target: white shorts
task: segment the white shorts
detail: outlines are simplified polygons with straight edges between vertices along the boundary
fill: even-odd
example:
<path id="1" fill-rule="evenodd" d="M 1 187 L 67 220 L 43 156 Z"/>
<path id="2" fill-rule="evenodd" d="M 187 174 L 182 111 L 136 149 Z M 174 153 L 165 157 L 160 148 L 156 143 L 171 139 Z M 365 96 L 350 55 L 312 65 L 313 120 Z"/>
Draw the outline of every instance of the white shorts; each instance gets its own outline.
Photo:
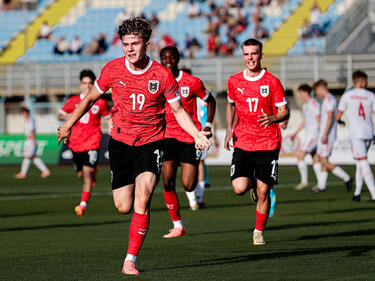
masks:
<path id="1" fill-rule="evenodd" d="M 351 146 L 353 157 L 354 159 L 367 158 L 367 154 L 372 141 L 373 140 L 369 140 L 358 139 L 354 140 L 351 140 Z"/>
<path id="2" fill-rule="evenodd" d="M 24 147 L 23 156 L 26 158 L 30 158 L 36 155 L 36 142 L 34 140 L 30 139 L 26 139 L 25 144 L 24 142 Z"/>
<path id="3" fill-rule="evenodd" d="M 318 155 L 323 158 L 329 158 L 329 157 L 332 153 L 333 148 L 335 140 L 335 138 L 328 138 L 327 143 L 323 144 L 321 141 L 321 137 L 319 137 L 318 145 L 317 150 Z"/>
<path id="4" fill-rule="evenodd" d="M 307 136 L 304 141 L 302 145 L 301 150 L 307 153 L 313 153 L 317 150 L 317 146 L 318 138 L 317 136 Z"/>

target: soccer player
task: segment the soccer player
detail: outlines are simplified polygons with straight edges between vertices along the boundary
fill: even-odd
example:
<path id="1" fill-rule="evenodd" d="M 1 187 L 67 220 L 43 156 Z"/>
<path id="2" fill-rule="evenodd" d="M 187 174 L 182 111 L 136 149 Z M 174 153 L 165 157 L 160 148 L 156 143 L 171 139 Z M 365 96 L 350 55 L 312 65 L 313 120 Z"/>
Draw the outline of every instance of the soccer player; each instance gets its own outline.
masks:
<path id="1" fill-rule="evenodd" d="M 33 118 L 31 117 L 29 109 L 25 107 L 21 107 L 21 113 L 25 119 L 24 127 L 26 139 L 24 143 L 23 158 L 24 156 L 21 166 L 21 171 L 14 176 L 17 179 L 22 179 L 26 178 L 27 174 L 29 168 L 31 163 L 31 158 L 35 165 L 41 172 L 41 177 L 44 178 L 48 177 L 50 175 L 50 171 L 39 157 L 38 158 L 36 153 L 37 149 L 37 145 L 35 133 L 35 123 Z"/>
<path id="2" fill-rule="evenodd" d="M 345 111 L 349 122 L 349 129 L 351 141 L 351 145 L 353 156 L 356 162 L 356 186 L 354 194 L 352 198 L 353 201 L 360 201 L 360 196 L 363 182 L 363 178 L 371 194 L 372 202 L 375 202 L 375 189 L 374 178 L 367 157 L 368 150 L 374 138 L 374 132 L 372 119 L 372 115 L 375 110 L 375 94 L 367 90 L 367 74 L 361 71 L 355 71 L 352 76 L 354 85 L 354 89 L 347 92 L 341 97 L 338 108 L 336 119 L 340 123 L 342 115 Z"/>
<path id="3" fill-rule="evenodd" d="M 171 238 L 185 235 L 185 230 L 181 218 L 178 198 L 175 189 L 177 167 L 181 165 L 181 183 L 187 193 L 191 209 L 197 208 L 194 189 L 200 190 L 201 181 L 197 184 L 198 165 L 201 157 L 202 151 L 195 148 L 194 143 L 194 138 L 182 129 L 177 121 L 169 103 L 167 101 L 165 117 L 167 123 L 165 135 L 165 156 L 162 168 L 162 173 L 164 184 L 164 198 L 174 226 L 169 233 L 163 236 L 165 238 Z M 170 70 L 178 83 L 180 91 L 181 102 L 185 110 L 189 113 L 197 128 L 201 130 L 201 125 L 197 118 L 197 98 L 201 98 L 208 103 L 208 121 L 202 130 L 211 134 L 212 123 L 214 116 L 216 103 L 214 98 L 205 88 L 201 80 L 179 69 L 178 65 L 180 58 L 180 53 L 176 47 L 169 46 L 162 49 L 160 53 L 161 64 L 165 67 Z"/>
<path id="4" fill-rule="evenodd" d="M 152 31 L 150 23 L 139 17 L 132 18 L 123 21 L 118 30 L 125 56 L 111 61 L 102 68 L 101 74 L 88 94 L 81 102 L 68 120 L 58 130 L 59 143 L 70 136 L 72 127 L 108 89 L 112 87 L 112 98 L 114 105 L 112 109 L 113 124 L 109 146 L 109 152 L 112 188 L 114 203 L 118 211 L 122 214 L 129 214 L 134 207 L 134 212 L 129 231 L 129 240 L 127 254 L 121 271 L 125 274 L 138 275 L 139 271 L 134 266 L 149 227 L 151 198 L 155 187 L 160 175 L 163 157 L 163 140 L 165 132 L 165 102 L 169 102 L 171 109 L 181 127 L 194 138 L 196 149 L 210 148 L 211 142 L 206 138 L 211 133 L 198 130 L 190 116 L 183 108 L 178 91 L 178 85 L 171 72 L 146 55 L 146 50 L 149 45 Z"/>
<path id="5" fill-rule="evenodd" d="M 110 113 L 109 108 L 105 100 L 99 99 L 83 117 L 79 119 L 79 120 L 72 129 L 72 133 L 69 139 L 69 143 L 68 147 L 73 151 L 73 160 L 78 179 L 83 177 L 82 193 L 80 204 L 75 207 L 75 211 L 78 216 L 83 216 L 87 208 L 87 204 L 89 200 L 93 186 L 95 186 L 96 177 L 101 137 L 102 137 L 101 128 L 101 117 L 108 119 L 110 123 Z M 90 70 L 86 69 L 80 72 L 80 85 L 81 93 L 70 97 L 59 111 L 59 120 L 64 121 L 68 120 L 75 109 L 79 104 L 89 93 L 94 84 L 96 77 L 94 73 Z"/>
<path id="6" fill-rule="evenodd" d="M 281 135 L 279 123 L 289 119 L 289 111 L 281 82 L 267 70 L 261 68 L 261 60 L 264 56 L 262 52 L 262 43 L 255 39 L 249 39 L 241 44 L 246 69 L 230 77 L 228 81 L 228 101 L 226 109 L 226 133 L 224 147 L 229 151 L 231 138 L 233 140 L 234 150 L 230 173 L 234 192 L 238 195 L 243 195 L 252 188 L 256 189 L 258 199 L 256 211 L 256 226 L 253 233 L 253 245 L 265 245 L 263 234 L 270 208 L 270 188 L 277 183 L 279 150 L 281 143 Z M 237 116 L 234 131 L 231 131 L 235 115 Z"/>
<path id="7" fill-rule="evenodd" d="M 321 166 L 317 152 L 317 147 L 319 130 L 320 114 L 320 104 L 311 96 L 312 90 L 310 86 L 306 84 L 301 84 L 298 89 L 300 98 L 304 101 L 303 109 L 302 111 L 303 115 L 303 119 L 299 126 L 291 137 L 292 141 L 302 129 L 305 128 L 305 136 L 304 141 L 300 150 L 297 155 L 299 174 L 300 172 L 301 182 L 294 188 L 297 190 L 302 190 L 308 186 L 308 170 L 307 163 L 303 160 L 307 154 L 311 155 L 313 163 L 313 168 L 316 175 L 318 182 L 321 169 Z"/>
<path id="8" fill-rule="evenodd" d="M 329 91 L 327 82 L 324 80 L 319 80 L 314 84 L 313 88 L 318 97 L 322 98 L 323 100 L 321 108 L 321 112 L 318 143 L 317 151 L 319 155 L 322 167 L 318 181 L 318 186 L 312 189 L 312 193 L 324 192 L 326 188 L 326 184 L 328 175 L 328 170 L 332 172 L 337 177 L 341 179 L 345 182 L 348 192 L 351 191 L 353 182 L 352 178 L 340 167 L 330 163 L 329 160 L 329 156 L 331 155 L 336 136 L 337 123 L 335 118 L 337 113 L 337 103 L 336 99 Z"/>

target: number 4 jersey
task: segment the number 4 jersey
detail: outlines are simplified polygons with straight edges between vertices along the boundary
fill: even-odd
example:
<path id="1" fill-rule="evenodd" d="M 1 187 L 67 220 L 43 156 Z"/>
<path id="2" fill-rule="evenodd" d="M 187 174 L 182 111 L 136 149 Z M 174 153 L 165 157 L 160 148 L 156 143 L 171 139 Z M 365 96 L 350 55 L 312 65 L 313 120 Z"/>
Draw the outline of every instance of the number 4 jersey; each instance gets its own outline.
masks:
<path id="1" fill-rule="evenodd" d="M 247 151 L 258 151 L 275 150 L 280 146 L 281 140 L 281 133 L 278 124 L 274 123 L 270 125 L 266 128 L 258 122 L 259 117 L 263 112 L 269 115 L 277 115 L 277 108 L 287 104 L 283 88 L 278 78 L 274 76 L 266 70 L 262 70 L 258 76 L 254 77 L 248 77 L 245 70 L 230 77 L 228 81 L 228 101 L 235 104 L 237 122 L 234 127 L 234 134 L 233 138 L 234 146 Z"/>
<path id="2" fill-rule="evenodd" d="M 351 139 L 373 139 L 374 134 L 373 129 L 372 114 L 375 110 L 375 97 L 374 93 L 364 89 L 353 89 L 345 93 L 344 93 L 340 100 L 338 110 L 342 112 L 346 111 L 346 115 L 349 121 L 349 125 L 350 135 Z"/>
<path id="3" fill-rule="evenodd" d="M 80 152 L 94 150 L 100 148 L 100 142 L 102 134 L 101 131 L 101 117 L 110 118 L 110 113 L 109 108 L 105 100 L 99 99 L 91 108 L 73 127 L 71 131 L 71 135 L 69 139 L 69 143 L 68 147 L 75 152 Z M 60 110 L 61 115 L 66 115 L 73 112 L 83 98 L 83 94 L 71 96 Z"/>

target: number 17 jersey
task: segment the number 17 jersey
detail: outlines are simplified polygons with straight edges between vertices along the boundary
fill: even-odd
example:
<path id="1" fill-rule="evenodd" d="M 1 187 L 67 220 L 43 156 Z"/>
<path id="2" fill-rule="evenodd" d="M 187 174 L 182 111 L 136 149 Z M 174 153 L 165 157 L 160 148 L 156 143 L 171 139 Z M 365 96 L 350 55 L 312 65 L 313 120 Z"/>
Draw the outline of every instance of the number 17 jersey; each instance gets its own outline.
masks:
<path id="1" fill-rule="evenodd" d="M 234 103 L 236 112 L 236 123 L 234 127 L 233 142 L 235 147 L 248 151 L 264 151 L 275 150 L 280 146 L 281 140 L 281 133 L 278 124 L 274 123 L 270 125 L 266 128 L 258 122 L 259 116 L 263 114 L 262 111 L 269 115 L 277 115 L 277 107 L 282 106 L 287 104 L 285 97 L 283 88 L 278 78 L 277 78 L 267 71 L 263 69 L 259 75 L 255 77 L 248 77 L 245 70 L 230 77 L 228 81 L 228 102 Z"/>
<path id="2" fill-rule="evenodd" d="M 375 110 L 375 94 L 365 89 L 354 89 L 345 93 L 341 98 L 339 104 L 338 110 L 342 112 L 346 111 L 346 115 L 349 121 L 349 127 L 350 135 L 351 139 L 373 139 L 374 134 L 373 129 L 372 114 Z"/>

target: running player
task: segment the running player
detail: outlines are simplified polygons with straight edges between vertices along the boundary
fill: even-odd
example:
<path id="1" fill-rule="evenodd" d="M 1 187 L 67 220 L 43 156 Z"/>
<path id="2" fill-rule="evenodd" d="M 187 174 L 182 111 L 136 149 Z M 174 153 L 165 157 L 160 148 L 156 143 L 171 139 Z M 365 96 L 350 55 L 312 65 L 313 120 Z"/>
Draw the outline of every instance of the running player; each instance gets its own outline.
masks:
<path id="1" fill-rule="evenodd" d="M 87 208 L 87 204 L 90 197 L 92 188 L 97 183 L 95 183 L 100 145 L 102 135 L 101 130 L 101 116 L 109 120 L 110 120 L 110 113 L 109 108 L 105 100 L 99 99 L 92 107 L 75 125 L 72 129 L 72 133 L 69 139 L 69 143 L 68 147 L 73 151 L 73 160 L 78 179 L 83 177 L 81 200 L 80 204 L 75 207 L 75 211 L 78 216 L 83 216 Z M 72 113 L 78 105 L 89 93 L 94 84 L 96 77 L 94 73 L 90 70 L 86 69 L 80 72 L 80 85 L 81 93 L 70 97 L 59 111 L 59 115 L 58 117 L 60 121 L 65 121 L 69 119 Z"/>
<path id="2" fill-rule="evenodd" d="M 228 151 L 230 147 L 230 141 L 233 137 L 234 150 L 230 173 L 234 192 L 238 195 L 242 195 L 252 188 L 256 188 L 258 199 L 256 211 L 256 225 L 253 235 L 253 245 L 260 245 L 265 244 L 263 234 L 270 208 L 270 188 L 277 183 L 279 149 L 281 142 L 281 135 L 279 123 L 289 119 L 289 111 L 283 88 L 279 80 L 269 72 L 261 67 L 261 60 L 264 56 L 262 52 L 262 43 L 255 39 L 248 39 L 241 45 L 246 69 L 230 77 L 228 81 L 228 101 L 226 109 L 226 134 L 224 146 Z M 236 113 L 237 119 L 233 132 L 232 127 Z"/>
<path id="3" fill-rule="evenodd" d="M 311 155 L 313 163 L 313 168 L 316 175 L 318 182 L 320 177 L 321 166 L 317 152 L 317 147 L 319 130 L 320 114 L 320 106 L 318 102 L 311 96 L 312 90 L 310 86 L 306 84 L 301 84 L 298 89 L 300 98 L 304 101 L 303 109 L 302 111 L 303 115 L 303 119 L 299 126 L 295 132 L 291 137 L 292 141 L 304 127 L 305 131 L 305 136 L 303 144 L 301 150 L 297 153 L 298 166 L 299 174 L 300 172 L 301 182 L 294 188 L 297 190 L 302 190 L 308 186 L 308 170 L 307 163 L 303 160 L 307 154 Z"/>
<path id="4" fill-rule="evenodd" d="M 331 154 L 336 137 L 337 121 L 336 123 L 337 103 L 336 99 L 329 91 L 327 82 L 324 80 L 319 80 L 314 84 L 313 88 L 318 97 L 323 98 L 321 113 L 319 134 L 318 143 L 318 152 L 320 159 L 322 168 L 318 182 L 318 186 L 312 189 L 312 193 L 316 193 L 325 191 L 328 174 L 328 170 L 332 172 L 337 177 L 341 179 L 345 182 L 348 192 L 351 191 L 353 182 L 352 178 L 340 167 L 330 163 L 328 158 Z"/>
<path id="5" fill-rule="evenodd" d="M 32 158 L 34 165 L 41 171 L 41 177 L 44 178 L 48 177 L 50 175 L 50 171 L 39 157 L 37 157 L 37 145 L 35 133 L 35 123 L 33 118 L 31 117 L 29 109 L 25 107 L 21 107 L 21 113 L 25 119 L 24 127 L 26 139 L 24 143 L 23 156 L 24 157 L 21 166 L 21 171 L 14 176 L 17 179 L 22 179 L 26 178 L 27 174 L 29 168 L 31 163 Z"/>
<path id="6" fill-rule="evenodd" d="M 354 89 L 344 93 L 340 100 L 336 120 L 340 123 L 343 112 L 346 112 L 347 119 L 349 120 L 349 129 L 353 156 L 356 162 L 356 186 L 354 194 L 352 198 L 353 201 L 360 201 L 360 196 L 363 182 L 363 178 L 371 194 L 372 202 L 375 202 L 375 189 L 374 178 L 367 157 L 368 150 L 374 138 L 374 133 L 372 117 L 373 112 L 375 112 L 375 94 L 367 90 L 367 74 L 361 71 L 355 71 L 352 76 L 354 85 Z"/>
<path id="7" fill-rule="evenodd" d="M 171 109 L 181 127 L 192 136 L 198 149 L 209 148 L 212 144 L 206 137 L 211 133 L 198 130 L 190 116 L 182 106 L 178 90 L 178 85 L 171 72 L 147 56 L 146 52 L 152 32 L 150 23 L 139 17 L 133 17 L 122 22 L 118 31 L 125 56 L 111 61 L 102 68 L 101 74 L 88 95 L 81 102 L 68 120 L 58 130 L 59 143 L 70 136 L 72 127 L 108 89 L 112 87 L 112 98 L 114 105 L 112 109 L 113 123 L 109 145 L 109 154 L 114 204 L 121 214 L 127 214 L 134 210 L 129 232 L 129 241 L 127 254 L 121 271 L 125 274 L 139 275 L 139 271 L 134 266 L 149 227 L 151 198 L 160 175 L 163 157 L 163 140 L 165 132 L 165 102 L 169 102 Z"/>
<path id="8" fill-rule="evenodd" d="M 165 156 L 162 170 L 162 174 L 164 182 L 164 198 L 174 226 L 169 233 L 163 236 L 165 238 L 171 238 L 185 235 L 185 230 L 181 218 L 179 207 L 179 203 L 175 188 L 177 167 L 181 165 L 181 182 L 188 195 L 189 201 L 195 200 L 195 194 L 194 190 L 197 185 L 198 192 L 197 180 L 198 164 L 199 164 L 202 151 L 195 148 L 194 143 L 194 138 L 182 129 L 176 119 L 168 102 L 166 104 L 166 111 L 165 118 L 167 122 L 165 137 Z M 180 90 L 181 102 L 185 110 L 189 113 L 198 129 L 201 129 L 201 125 L 197 118 L 197 98 L 200 98 L 207 102 L 209 114 L 208 121 L 202 130 L 211 133 L 212 121 L 214 117 L 216 103 L 214 98 L 205 88 L 201 80 L 179 69 L 178 65 L 180 58 L 180 53 L 176 47 L 169 46 L 162 49 L 160 53 L 161 64 L 171 71 L 179 85 Z M 196 208 L 197 200 L 189 205 L 192 209 Z"/>

